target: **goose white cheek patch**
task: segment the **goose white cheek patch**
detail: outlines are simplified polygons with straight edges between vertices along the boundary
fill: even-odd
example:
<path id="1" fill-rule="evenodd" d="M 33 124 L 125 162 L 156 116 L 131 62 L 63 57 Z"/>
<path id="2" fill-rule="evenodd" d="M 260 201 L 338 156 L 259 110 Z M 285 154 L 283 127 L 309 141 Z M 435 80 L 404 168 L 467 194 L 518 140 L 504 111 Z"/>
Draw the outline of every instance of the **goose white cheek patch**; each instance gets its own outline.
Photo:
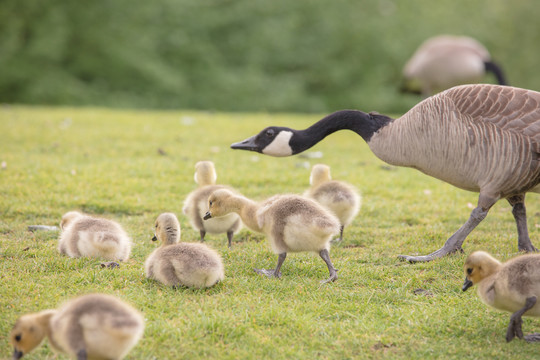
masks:
<path id="1" fill-rule="evenodd" d="M 281 131 L 270 144 L 265 147 L 262 151 L 262 153 L 267 155 L 279 157 L 289 156 L 292 155 L 292 148 L 290 147 L 289 142 L 293 134 L 291 131 Z"/>

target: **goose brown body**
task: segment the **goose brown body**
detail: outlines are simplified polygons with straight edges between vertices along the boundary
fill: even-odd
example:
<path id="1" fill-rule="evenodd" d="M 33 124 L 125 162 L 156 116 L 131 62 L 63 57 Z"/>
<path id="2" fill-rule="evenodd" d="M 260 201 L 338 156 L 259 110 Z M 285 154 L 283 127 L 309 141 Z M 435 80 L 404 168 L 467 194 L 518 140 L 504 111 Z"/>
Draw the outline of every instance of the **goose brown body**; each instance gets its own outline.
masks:
<path id="1" fill-rule="evenodd" d="M 399 118 L 393 119 L 383 115 L 352 110 L 342 110 L 329 115 L 305 130 L 298 130 L 282 127 L 268 127 L 258 134 L 239 143 L 233 144 L 232 148 L 256 151 L 269 155 L 280 156 L 297 154 L 311 147 L 335 131 L 346 129 L 354 131 L 362 137 L 376 156 L 382 160 L 393 165 L 411 167 L 463 189 L 479 192 L 478 204 L 465 224 L 449 238 L 442 248 L 426 256 L 399 256 L 411 262 L 428 261 L 460 250 L 463 242 L 470 232 L 486 217 L 489 210 L 499 199 L 504 198 L 511 204 L 518 231 L 518 249 L 524 251 L 536 251 L 529 238 L 524 201 L 526 192 L 539 192 L 540 178 L 540 92 L 512 87 L 486 84 L 474 84 L 454 87 L 424 100 Z"/>
<path id="2" fill-rule="evenodd" d="M 51 346 L 57 351 L 67 354 L 70 358 L 85 359 L 122 359 L 139 340 L 142 336 L 144 329 L 144 320 L 141 314 L 129 305 L 115 297 L 103 294 L 89 294 L 78 297 L 67 302 L 57 310 L 45 310 L 38 313 L 24 315 L 16 321 L 10 335 L 10 340 L 14 348 L 13 358 L 18 359 L 25 355 L 40 344 L 45 336 L 49 339 Z"/>

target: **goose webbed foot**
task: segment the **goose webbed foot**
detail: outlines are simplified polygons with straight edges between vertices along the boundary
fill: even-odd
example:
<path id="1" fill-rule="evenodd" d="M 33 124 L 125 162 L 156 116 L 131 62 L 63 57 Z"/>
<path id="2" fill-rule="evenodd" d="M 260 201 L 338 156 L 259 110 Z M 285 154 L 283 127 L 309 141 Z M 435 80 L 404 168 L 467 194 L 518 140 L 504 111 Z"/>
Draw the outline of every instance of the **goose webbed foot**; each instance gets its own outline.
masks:
<path id="1" fill-rule="evenodd" d="M 120 264 L 116 262 L 112 261 L 110 262 L 104 262 L 99 265 L 103 268 L 112 268 L 110 269 L 120 268 Z"/>
<path id="2" fill-rule="evenodd" d="M 527 342 L 540 342 L 540 333 L 532 333 L 534 334 L 525 335 L 524 338 Z"/>
<path id="3" fill-rule="evenodd" d="M 518 245 L 518 250 L 524 252 L 530 253 L 534 252 L 538 252 L 539 250 L 530 243 L 530 240 L 528 244 L 524 245 L 520 243 Z"/>
<path id="4" fill-rule="evenodd" d="M 460 247 L 457 249 L 448 249 L 444 247 L 430 254 L 426 255 L 417 256 L 407 255 L 398 255 L 398 258 L 402 260 L 407 261 L 411 263 L 424 262 L 428 262 L 457 252 L 464 253 L 463 249 Z"/>
<path id="5" fill-rule="evenodd" d="M 275 269 L 254 269 L 255 272 L 259 274 L 267 276 L 268 278 L 277 277 L 275 278 L 279 278 L 281 277 L 281 273 L 280 271 L 276 272 Z"/>

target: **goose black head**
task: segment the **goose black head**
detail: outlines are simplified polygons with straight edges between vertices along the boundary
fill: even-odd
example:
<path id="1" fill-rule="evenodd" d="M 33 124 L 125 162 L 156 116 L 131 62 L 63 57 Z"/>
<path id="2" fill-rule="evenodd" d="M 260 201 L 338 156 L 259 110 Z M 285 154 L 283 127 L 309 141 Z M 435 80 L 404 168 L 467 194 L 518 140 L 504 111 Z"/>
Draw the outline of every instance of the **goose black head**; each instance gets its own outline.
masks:
<path id="1" fill-rule="evenodd" d="M 258 134 L 242 141 L 231 145 L 231 149 L 237 149 L 253 151 L 272 156 L 281 157 L 292 155 L 296 153 L 291 146 L 290 141 L 294 133 L 292 129 L 284 127 L 277 127 L 273 126 L 271 127 L 267 127 Z"/>

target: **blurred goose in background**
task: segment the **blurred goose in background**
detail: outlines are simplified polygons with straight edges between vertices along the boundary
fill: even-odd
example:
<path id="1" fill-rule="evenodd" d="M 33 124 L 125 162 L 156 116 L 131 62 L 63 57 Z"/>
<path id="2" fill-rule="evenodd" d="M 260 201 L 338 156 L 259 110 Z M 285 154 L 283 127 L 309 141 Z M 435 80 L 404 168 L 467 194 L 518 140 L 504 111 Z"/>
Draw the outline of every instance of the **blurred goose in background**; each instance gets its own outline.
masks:
<path id="1" fill-rule="evenodd" d="M 203 242 L 206 233 L 216 234 L 223 233 L 227 234 L 229 248 L 231 247 L 233 235 L 241 229 L 242 225 L 241 221 L 238 215 L 233 213 L 220 217 L 213 218 L 207 221 L 202 221 L 207 209 L 209 195 L 216 190 L 226 188 L 233 190 L 228 187 L 221 185 L 216 185 L 217 175 L 215 169 L 214 163 L 210 161 L 198 161 L 195 166 L 196 171 L 194 177 L 195 181 L 198 185 L 198 188 L 189 194 L 184 202 L 183 213 L 187 215 L 193 228 L 199 231 L 201 243 Z"/>
<path id="2" fill-rule="evenodd" d="M 329 166 L 322 164 L 317 164 L 313 166 L 310 177 L 310 183 L 311 187 L 304 193 L 304 196 L 311 198 L 330 210 L 336 215 L 340 222 L 340 235 L 337 241 L 342 241 L 343 237 L 343 231 L 345 226 L 350 224 L 353 218 L 358 214 L 361 203 L 361 198 L 355 188 L 351 185 L 342 181 L 332 180 Z"/>
<path id="3" fill-rule="evenodd" d="M 209 219 L 215 216 L 222 216 L 231 212 L 238 213 L 247 227 L 254 231 L 265 234 L 274 253 L 278 254 L 278 262 L 275 269 L 254 269 L 257 273 L 271 277 L 281 277 L 280 269 L 288 252 L 299 252 L 310 251 L 318 253 L 327 265 L 330 276 L 324 283 L 337 280 L 337 270 L 333 267 L 329 255 L 330 239 L 339 232 L 339 221 L 333 214 L 314 201 L 297 195 L 276 195 L 260 203 L 255 202 L 245 197 L 233 193 L 225 189 L 214 191 L 209 198 L 209 208 L 204 218 Z"/>
<path id="4" fill-rule="evenodd" d="M 500 85 L 476 84 L 455 87 L 424 100 L 397 119 L 375 113 L 366 113 L 355 110 L 342 110 L 331 114 L 304 130 L 273 126 L 263 129 L 260 133 L 245 140 L 231 145 L 233 149 L 249 150 L 272 156 L 288 156 L 300 153 L 310 148 L 332 133 L 341 130 L 352 130 L 362 137 L 372 151 L 379 159 L 396 166 L 411 167 L 465 190 L 479 192 L 478 203 L 466 223 L 449 238 L 442 248 L 428 255 L 422 256 L 399 255 L 403 259 L 412 262 L 429 261 L 462 250 L 462 245 L 467 236 L 487 215 L 491 207 L 500 199 L 505 199 L 510 203 L 517 226 L 519 251 L 537 251 L 532 244 L 528 233 L 525 202 L 525 193 L 540 192 L 540 92 Z"/>
<path id="5" fill-rule="evenodd" d="M 502 264 L 488 253 L 481 251 L 477 251 L 468 256 L 464 264 L 465 280 L 462 290 L 466 291 L 470 286 L 477 285 L 478 294 L 483 302 L 492 307 L 512 313 L 506 335 L 506 341 L 511 341 L 514 337 L 523 338 L 530 342 L 540 341 L 540 333 L 523 336 L 522 327 L 522 316 L 540 317 L 540 304 L 538 300 L 540 296 L 540 254 L 531 254 L 515 257 Z"/>
<path id="6" fill-rule="evenodd" d="M 502 69 L 493 61 L 487 49 L 475 39 L 465 36 L 440 35 L 427 39 L 416 51 L 403 68 L 404 84 L 402 90 L 420 93 L 425 97 L 429 96 L 457 85 L 476 83 L 481 82 L 487 72 L 492 72 L 495 76 L 499 85 L 507 85 Z"/>
<path id="7" fill-rule="evenodd" d="M 144 333 L 144 320 L 142 315 L 129 305 L 111 295 L 99 294 L 89 294 L 71 300 L 57 310 L 46 310 L 36 313 L 24 315 L 17 320 L 10 334 L 10 342 L 14 348 L 13 359 L 20 359 L 41 344 L 46 335 L 53 349 L 66 354 L 71 358 L 75 358 L 79 360 L 92 359 L 122 359 L 137 343 Z"/>

